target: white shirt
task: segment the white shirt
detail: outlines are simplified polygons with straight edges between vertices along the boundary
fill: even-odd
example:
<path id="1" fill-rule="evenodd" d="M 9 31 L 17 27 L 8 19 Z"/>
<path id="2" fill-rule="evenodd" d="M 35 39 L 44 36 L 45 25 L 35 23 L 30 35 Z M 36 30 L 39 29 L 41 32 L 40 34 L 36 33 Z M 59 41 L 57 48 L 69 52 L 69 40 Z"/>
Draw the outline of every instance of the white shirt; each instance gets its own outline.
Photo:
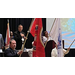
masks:
<path id="1" fill-rule="evenodd" d="M 47 40 L 47 37 L 43 36 L 43 38 L 44 44 Z M 52 40 L 51 36 L 50 38 L 49 36 L 48 41 Z"/>
<path id="2" fill-rule="evenodd" d="M 56 46 L 53 50 L 52 48 L 51 57 L 57 57 L 57 51 Z M 66 54 L 70 53 L 68 52 L 70 51 L 68 51 L 64 49 L 63 48 L 63 53 Z M 64 55 L 63 54 L 63 56 L 64 56 Z"/>

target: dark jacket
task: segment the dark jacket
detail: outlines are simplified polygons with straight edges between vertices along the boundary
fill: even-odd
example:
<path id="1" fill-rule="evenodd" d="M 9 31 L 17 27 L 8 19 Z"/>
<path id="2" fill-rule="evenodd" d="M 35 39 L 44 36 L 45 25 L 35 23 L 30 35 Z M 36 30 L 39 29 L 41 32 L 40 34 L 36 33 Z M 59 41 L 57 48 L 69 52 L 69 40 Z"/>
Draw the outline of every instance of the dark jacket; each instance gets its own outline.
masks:
<path id="1" fill-rule="evenodd" d="M 21 49 L 22 45 L 22 39 L 21 41 L 22 38 L 19 31 L 16 31 L 14 34 L 14 38 L 16 41 L 16 49 L 19 50 Z M 23 33 L 22 31 L 21 33 L 25 35 L 24 31 Z"/>
<path id="2" fill-rule="evenodd" d="M 4 56 L 7 57 L 18 57 L 20 56 L 16 53 L 19 51 L 15 50 L 14 50 L 10 48 L 6 49 L 4 52 Z"/>

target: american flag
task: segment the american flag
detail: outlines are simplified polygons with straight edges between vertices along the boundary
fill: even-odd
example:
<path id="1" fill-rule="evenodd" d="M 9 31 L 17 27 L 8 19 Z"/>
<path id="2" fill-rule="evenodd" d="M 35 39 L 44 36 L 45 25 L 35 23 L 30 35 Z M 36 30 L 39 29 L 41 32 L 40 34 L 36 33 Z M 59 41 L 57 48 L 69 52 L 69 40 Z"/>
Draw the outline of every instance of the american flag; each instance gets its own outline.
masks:
<path id="1" fill-rule="evenodd" d="M 10 30 L 9 23 L 9 19 L 7 25 L 6 37 L 5 42 L 5 46 L 9 46 L 10 38 Z"/>

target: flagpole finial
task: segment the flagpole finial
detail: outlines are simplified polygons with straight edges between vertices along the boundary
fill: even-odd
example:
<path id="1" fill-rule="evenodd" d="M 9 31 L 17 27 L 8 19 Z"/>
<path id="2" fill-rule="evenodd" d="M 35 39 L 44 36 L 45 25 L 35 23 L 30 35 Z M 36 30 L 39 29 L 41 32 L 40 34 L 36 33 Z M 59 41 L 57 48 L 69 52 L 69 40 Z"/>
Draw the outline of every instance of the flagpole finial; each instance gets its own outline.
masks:
<path id="1" fill-rule="evenodd" d="M 9 19 L 7 19 L 8 24 L 9 23 Z"/>

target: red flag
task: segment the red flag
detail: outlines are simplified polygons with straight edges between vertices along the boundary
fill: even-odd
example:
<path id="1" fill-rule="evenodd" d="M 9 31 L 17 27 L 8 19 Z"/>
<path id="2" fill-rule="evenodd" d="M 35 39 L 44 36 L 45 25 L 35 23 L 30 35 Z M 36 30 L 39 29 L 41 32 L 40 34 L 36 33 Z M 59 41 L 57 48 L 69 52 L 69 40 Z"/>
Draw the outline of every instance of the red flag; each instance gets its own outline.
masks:
<path id="1" fill-rule="evenodd" d="M 44 28 L 42 27 L 42 19 L 41 18 L 36 18 L 33 23 L 31 30 L 32 29 L 31 34 L 34 35 L 35 37 L 34 37 L 34 51 L 33 51 L 33 57 L 45 57 L 45 48 L 44 47 L 43 39 L 42 39 L 42 29 Z M 35 31 L 32 33 L 32 31 Z M 33 30 L 34 29 L 34 30 Z"/>
<path id="2" fill-rule="evenodd" d="M 35 34 L 35 28 L 36 22 L 34 18 L 34 22 L 33 20 L 30 30 L 30 32 L 34 38 Z"/>
<path id="3" fill-rule="evenodd" d="M 5 45 L 8 46 L 9 46 L 10 38 L 10 30 L 9 26 L 9 22 L 8 20 L 7 27 L 6 36 Z"/>

